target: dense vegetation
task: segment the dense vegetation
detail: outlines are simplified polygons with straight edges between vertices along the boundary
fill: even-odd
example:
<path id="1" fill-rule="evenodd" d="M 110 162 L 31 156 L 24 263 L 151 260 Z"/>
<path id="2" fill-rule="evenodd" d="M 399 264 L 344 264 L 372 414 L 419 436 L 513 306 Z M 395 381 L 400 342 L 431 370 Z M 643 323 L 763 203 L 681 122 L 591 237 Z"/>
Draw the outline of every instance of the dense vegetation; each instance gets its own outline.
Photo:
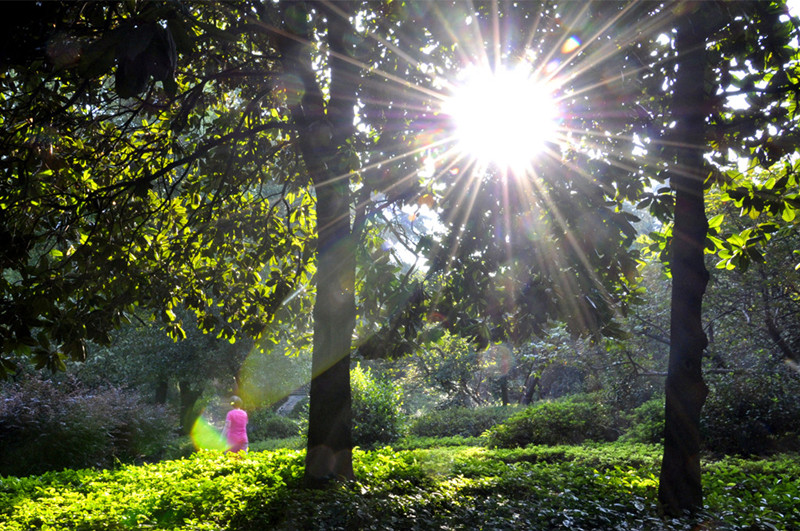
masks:
<path id="1" fill-rule="evenodd" d="M 536 446 L 513 450 L 493 450 L 472 446 L 401 450 L 387 448 L 355 453 L 354 460 L 359 480 L 319 491 L 302 488 L 303 450 L 280 450 L 239 455 L 200 452 L 189 458 L 141 466 L 125 466 L 113 471 L 69 470 L 24 478 L 5 477 L 0 484 L 0 517 L 6 531 L 40 528 L 98 530 L 139 528 L 162 529 L 182 528 L 204 530 L 233 529 L 397 530 L 416 529 L 602 529 L 671 530 L 796 529 L 800 522 L 800 466 L 795 456 L 778 455 L 757 461 L 727 458 L 702 462 L 707 483 L 706 507 L 693 518 L 663 520 L 657 516 L 656 489 L 660 450 L 658 446 L 616 443 L 581 446 Z"/>
<path id="2" fill-rule="evenodd" d="M 433 2 L 412 0 L 329 2 L 209 2 L 133 0 L 126 2 L 28 2 L 0 8 L 0 373 L 0 474 L 22 476 L 52 471 L 41 478 L 3 479 L 12 512 L 35 500 L 69 507 L 66 498 L 106 495 L 90 488 L 98 478 L 117 478 L 132 502 L 104 525 L 255 527 L 398 526 L 413 518 L 420 527 L 473 524 L 584 527 L 657 527 L 652 494 L 655 461 L 630 486 L 616 476 L 634 463 L 614 452 L 617 469 L 565 453 L 552 463 L 531 446 L 620 441 L 660 444 L 659 508 L 673 515 L 706 507 L 710 525 L 780 526 L 797 519 L 778 502 L 766 501 L 735 516 L 719 498 L 755 481 L 768 485 L 761 473 L 719 486 L 707 460 L 703 482 L 700 456 L 774 456 L 800 449 L 800 354 L 798 270 L 800 23 L 783 2 Z M 541 154 L 517 166 L 484 160 L 459 145 L 459 118 L 447 110 L 474 61 L 491 77 L 511 67 L 551 84 L 560 125 Z M 240 457 L 201 454 L 184 463 L 200 475 L 195 489 L 163 483 L 174 498 L 152 498 L 136 474 L 187 475 L 171 458 L 221 445 L 218 430 L 229 394 L 241 394 L 250 414 L 253 450 L 307 446 L 305 454 L 281 452 Z M 486 139 L 530 124 L 514 111 L 540 93 L 527 86 L 501 113 L 482 101 L 469 109 L 472 119 L 512 114 L 513 121 L 479 127 Z M 248 462 L 271 461 L 237 485 L 227 485 Z M 456 464 L 437 475 L 419 467 L 442 459 Z M 27 526 L 82 526 L 78 522 L 33 520 Z M 304 485 L 330 489 L 302 491 L 297 461 L 304 456 Z M 356 453 L 388 444 L 408 451 Z M 795 485 L 794 467 L 788 466 L 780 484 Z M 74 484 L 76 491 L 63 492 L 47 478 Z M 469 442 L 479 450 L 438 450 Z M 281 413 L 288 395 L 300 404 Z"/>

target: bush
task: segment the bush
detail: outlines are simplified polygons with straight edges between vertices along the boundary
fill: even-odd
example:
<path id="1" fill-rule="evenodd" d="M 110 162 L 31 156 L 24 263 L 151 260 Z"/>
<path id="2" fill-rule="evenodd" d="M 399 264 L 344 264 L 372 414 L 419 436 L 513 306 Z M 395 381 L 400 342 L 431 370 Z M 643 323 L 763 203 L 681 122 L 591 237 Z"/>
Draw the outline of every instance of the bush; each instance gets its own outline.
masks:
<path id="1" fill-rule="evenodd" d="M 631 424 L 620 439 L 626 442 L 632 442 L 654 444 L 662 443 L 663 439 L 665 419 L 664 411 L 665 405 L 664 397 L 660 396 L 649 400 L 633 410 L 628 416 L 628 420 Z"/>
<path id="2" fill-rule="evenodd" d="M 398 439 L 402 435 L 403 423 L 401 392 L 399 386 L 388 380 L 372 374 L 370 368 L 364 369 L 358 364 L 351 371 L 352 404 L 353 418 L 353 438 L 356 445 L 367 448 L 382 444 L 386 444 Z"/>
<path id="3" fill-rule="evenodd" d="M 199 451 L 187 459 L 119 468 L 113 471 L 69 470 L 24 478 L 4 478 L 0 486 L 0 518 L 3 531 L 40 529 L 101 530 L 145 529 L 244 530 L 278 529 L 375 530 L 444 529 L 527 530 L 733 530 L 800 529 L 800 510 L 796 501 L 800 495 L 800 461 L 795 453 L 758 461 L 727 458 L 718 462 L 703 460 L 704 506 L 696 515 L 678 518 L 661 518 L 657 509 L 658 471 L 663 449 L 655 445 L 613 443 L 556 447 L 534 446 L 523 449 L 439 448 L 405 451 L 393 449 L 354 452 L 353 465 L 359 482 L 336 482 L 321 490 L 303 487 L 303 451 L 285 450 L 239 454 Z"/>
<path id="4" fill-rule="evenodd" d="M 707 450 L 729 454 L 761 455 L 800 447 L 800 400 L 800 377 L 783 367 L 764 368 L 755 372 L 742 375 L 724 375 L 709 381 L 710 392 L 702 412 L 701 425 Z"/>
<path id="5" fill-rule="evenodd" d="M 249 445 L 249 451 L 253 452 L 274 451 L 284 449 L 302 450 L 306 448 L 307 444 L 306 438 L 298 435 L 291 437 L 267 439 L 268 440 L 257 441 Z"/>
<path id="6" fill-rule="evenodd" d="M 194 453 L 196 452 L 196 446 L 194 440 L 189 436 L 178 436 L 169 440 L 158 455 L 160 460 L 176 460 L 190 457 Z"/>
<path id="7" fill-rule="evenodd" d="M 470 437 L 478 437 L 490 428 L 508 419 L 520 407 L 512 406 L 501 406 L 497 407 L 473 408 L 463 407 L 430 411 L 413 420 L 409 430 L 411 434 L 423 437 L 449 437 L 453 436 Z"/>
<path id="8" fill-rule="evenodd" d="M 488 430 L 488 446 L 506 448 L 526 446 L 532 444 L 549 445 L 582 443 L 587 440 L 604 441 L 614 440 L 617 435 L 616 427 L 617 421 L 607 406 L 596 400 L 590 395 L 574 395 L 567 398 L 554 401 L 545 401 L 531 406 L 513 415 L 503 423 Z"/>
<path id="9" fill-rule="evenodd" d="M 392 449 L 399 450 L 424 449 L 433 449 L 450 447 L 455 446 L 464 446 L 483 447 L 485 444 L 485 439 L 481 437 L 465 437 L 461 436 L 441 437 L 434 437 L 410 435 L 406 435 L 391 445 Z"/>
<path id="10" fill-rule="evenodd" d="M 297 420 L 279 415 L 266 408 L 262 408 L 248 413 L 248 424 L 247 429 L 250 442 L 267 440 L 268 439 L 279 439 L 297 436 L 300 430 L 300 424 Z"/>
<path id="11" fill-rule="evenodd" d="M 35 378 L 6 387 L 4 399 L 0 403 L 0 444 L 3 448 L 0 458 L 0 475 L 27 475 L 65 468 L 110 467 L 117 461 L 130 462 L 157 457 L 164 451 L 175 423 L 166 413 L 165 408 L 144 404 L 136 392 L 113 387 L 92 390 L 85 388 L 72 379 L 60 382 Z"/>

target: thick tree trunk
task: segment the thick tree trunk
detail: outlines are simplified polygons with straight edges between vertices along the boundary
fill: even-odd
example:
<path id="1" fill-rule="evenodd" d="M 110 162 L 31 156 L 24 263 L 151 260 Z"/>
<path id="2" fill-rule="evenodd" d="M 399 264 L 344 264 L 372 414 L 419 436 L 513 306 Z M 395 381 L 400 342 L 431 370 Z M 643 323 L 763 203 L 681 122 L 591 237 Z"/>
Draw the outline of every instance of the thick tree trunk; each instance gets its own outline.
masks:
<path id="1" fill-rule="evenodd" d="M 355 321 L 355 249 L 350 217 L 351 204 L 348 144 L 354 133 L 355 92 L 358 82 L 358 67 L 347 60 L 349 50 L 345 41 L 352 32 L 347 14 L 350 4 L 341 3 L 331 4 L 316 3 L 313 8 L 325 16 L 327 22 L 330 75 L 329 97 L 326 101 L 316 78 L 305 42 L 314 42 L 309 28 L 295 24 L 287 29 L 292 32 L 302 29 L 306 34 L 292 36 L 288 31 L 278 38 L 284 70 L 295 75 L 302 85 L 301 98 L 290 110 L 299 130 L 299 147 L 313 183 L 317 202 L 317 296 L 314 308 L 314 332 L 309 411 L 308 444 L 305 466 L 305 484 L 311 487 L 321 487 L 334 478 L 353 479 L 350 377 L 350 350 Z M 306 17 L 304 4 L 283 3 L 286 17 Z"/>
<path id="2" fill-rule="evenodd" d="M 677 163 L 670 174 L 672 185 L 676 190 L 675 217 L 670 261 L 673 278 L 671 308 L 670 352 L 666 388 L 665 446 L 660 477 L 659 500 L 665 514 L 674 515 L 703 508 L 700 462 L 700 413 L 707 394 L 707 388 L 702 377 L 702 359 L 707 340 L 701 321 L 702 301 L 708 279 L 703 257 L 707 225 L 704 208 L 704 177 L 703 164 L 705 103 L 704 82 L 707 61 L 702 34 L 685 18 L 675 39 L 678 56 L 678 73 L 673 95 L 676 118 Z"/>
<path id="3" fill-rule="evenodd" d="M 308 486 L 317 487 L 334 478 L 353 479 L 352 456 L 350 366 L 351 337 L 355 322 L 354 281 L 354 264 L 350 228 L 348 182 L 342 185 L 332 184 L 318 188 L 317 203 L 319 231 L 317 277 L 317 297 L 314 309 L 314 340 L 309 412 L 308 447 L 306 459 L 305 479 Z"/>

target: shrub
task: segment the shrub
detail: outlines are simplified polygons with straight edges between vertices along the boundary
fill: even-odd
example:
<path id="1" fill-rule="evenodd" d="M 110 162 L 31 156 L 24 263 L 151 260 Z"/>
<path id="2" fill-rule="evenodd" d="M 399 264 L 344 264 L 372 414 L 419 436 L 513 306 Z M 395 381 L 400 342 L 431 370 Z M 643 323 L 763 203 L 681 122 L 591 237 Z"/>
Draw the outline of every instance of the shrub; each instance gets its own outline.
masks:
<path id="1" fill-rule="evenodd" d="M 664 519 L 657 514 L 658 469 L 663 448 L 653 445 L 615 443 L 556 447 L 534 446 L 522 449 L 441 448 L 405 451 L 386 449 L 368 452 L 354 451 L 353 464 L 359 482 L 335 482 L 325 489 L 306 489 L 303 484 L 303 451 L 287 450 L 241 454 L 198 452 L 186 459 L 139 466 L 120 467 L 115 471 L 69 470 L 24 478 L 3 478 L 0 488 L 0 518 L 3 530 L 58 529 L 104 530 L 149 529 L 239 530 L 284 529 L 368 530 L 455 529 L 515 530 L 519 529 L 632 530 L 800 530 L 800 511 L 798 507 L 800 463 L 795 453 L 758 461 L 732 458 L 711 462 L 704 460 L 704 508 L 692 516 Z"/>
<path id="2" fill-rule="evenodd" d="M 503 423 L 488 430 L 488 446 L 493 447 L 509 448 L 538 444 L 552 445 L 561 444 L 576 444 L 589 440 L 614 440 L 617 434 L 616 429 L 617 422 L 609 408 L 596 400 L 590 395 L 574 395 L 565 399 L 541 402 L 531 406 L 513 415 Z"/>
<path id="3" fill-rule="evenodd" d="M 190 436 L 178 436 L 169 440 L 164 446 L 157 456 L 162 460 L 175 460 L 189 457 L 196 452 L 196 448 L 195 443 Z"/>
<path id="4" fill-rule="evenodd" d="M 800 378 L 785 368 L 779 367 L 771 369 L 764 368 L 755 372 L 741 375 L 724 375 L 709 381 L 710 392 L 702 412 L 701 425 L 707 449 L 728 454 L 756 455 L 800 447 L 800 402 L 797 398 L 800 394 Z"/>
<path id="5" fill-rule="evenodd" d="M 306 448 L 307 444 L 306 438 L 298 435 L 291 437 L 267 439 L 268 440 L 257 441 L 249 445 L 249 451 L 253 452 L 274 451 L 284 449 L 302 450 Z"/>
<path id="6" fill-rule="evenodd" d="M 266 408 L 262 408 L 248 413 L 248 437 L 251 442 L 272 439 L 279 439 L 297 436 L 300 430 L 300 426 L 297 420 L 279 415 Z"/>
<path id="7" fill-rule="evenodd" d="M 399 386 L 388 380 L 374 375 L 369 368 L 363 370 L 358 363 L 351 371 L 352 406 L 353 416 L 353 438 L 356 445 L 368 448 L 376 445 L 389 443 L 399 438 L 402 434 L 403 422 L 401 392 Z"/>
<path id="8" fill-rule="evenodd" d="M 454 446 L 466 446 L 483 447 L 485 444 L 485 439 L 481 437 L 465 437 L 461 436 L 441 437 L 435 437 L 407 435 L 392 443 L 391 447 L 396 450 L 443 448 Z"/>
<path id="9" fill-rule="evenodd" d="M 664 397 L 660 396 L 649 400 L 633 410 L 628 416 L 628 420 L 631 424 L 621 438 L 622 440 L 627 442 L 648 443 L 655 444 L 663 442 L 664 427 L 665 419 L 664 411 L 665 405 Z"/>
<path id="10" fill-rule="evenodd" d="M 520 407 L 512 406 L 499 406 L 497 407 L 473 408 L 462 407 L 430 411 L 415 419 L 411 424 L 409 430 L 411 434 L 424 437 L 449 437 L 453 436 L 472 437 L 478 437 L 491 427 L 508 419 Z"/>
<path id="11" fill-rule="evenodd" d="M 169 440 L 174 422 L 162 408 L 143 403 L 137 393 L 119 388 L 87 389 L 71 379 L 61 382 L 33 378 L 21 383 L 8 386 L 0 406 L 0 444 L 3 448 L 0 458 L 0 474 L 25 475 L 66 468 L 111 467 L 116 461 L 129 462 L 160 456 Z"/>

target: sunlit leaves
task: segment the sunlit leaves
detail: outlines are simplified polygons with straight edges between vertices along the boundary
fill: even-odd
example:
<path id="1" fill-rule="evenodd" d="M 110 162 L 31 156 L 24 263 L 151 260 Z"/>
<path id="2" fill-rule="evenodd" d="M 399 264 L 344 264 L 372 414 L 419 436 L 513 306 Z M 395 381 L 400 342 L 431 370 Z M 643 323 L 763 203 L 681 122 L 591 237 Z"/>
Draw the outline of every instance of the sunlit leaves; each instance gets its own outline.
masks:
<path id="1" fill-rule="evenodd" d="M 108 333 L 134 305 L 151 308 L 167 322 L 175 338 L 186 333 L 174 312 L 184 306 L 200 314 L 200 323 L 215 334 L 231 337 L 243 331 L 252 336 L 262 333 L 285 298 L 307 275 L 314 221 L 312 200 L 305 193 L 301 200 L 285 199 L 279 176 L 294 178 L 297 164 L 279 156 L 282 146 L 279 121 L 270 112 L 270 93 L 264 74 L 273 68 L 268 56 L 208 39 L 194 42 L 197 35 L 239 15 L 223 6 L 205 11 L 176 11 L 174 7 L 145 4 L 129 12 L 97 4 L 80 11 L 81 23 L 96 30 L 77 69 L 60 69 L 56 74 L 22 64 L 0 81 L 5 126 L 3 140 L 10 148 L 5 182 L 0 183 L 3 228 L 0 232 L 4 306 L 0 309 L 3 358 L 38 346 L 37 364 L 57 369 L 65 358 L 81 359 L 83 340 L 108 343 Z M 126 61 L 148 63 L 141 76 L 121 63 L 116 78 L 123 96 L 140 96 L 120 101 L 112 88 L 110 55 L 123 54 Z M 220 63 L 263 71 L 259 76 L 216 76 Z M 50 342 L 45 347 L 33 332 L 47 329 Z M 184 55 L 179 73 L 175 75 L 174 50 Z M 264 51 L 269 49 L 267 38 L 249 35 Z M 125 32 L 135 32 L 141 39 L 125 40 Z M 162 88 L 149 82 L 148 76 L 163 82 Z M 56 26 L 67 20 L 56 17 L 51 22 Z"/>
<path id="2" fill-rule="evenodd" d="M 797 463 L 791 454 L 760 460 L 727 459 L 705 462 L 708 504 L 702 513 L 693 518 L 663 519 L 656 514 L 655 477 L 658 465 L 658 447 L 654 445 L 561 446 L 492 451 L 478 447 L 396 450 L 389 448 L 353 454 L 359 480 L 319 492 L 300 488 L 303 452 L 285 450 L 237 455 L 201 451 L 190 458 L 140 466 L 126 466 L 112 471 L 68 470 L 23 478 L 4 478 L 6 505 L 0 507 L 11 531 L 41 524 L 69 528 L 131 527 L 217 529 L 221 527 L 279 527 L 288 522 L 308 529 L 335 522 L 346 528 L 406 529 L 412 526 L 514 529 L 522 525 L 529 528 L 646 528 L 676 530 L 701 525 L 731 528 L 792 526 L 798 521 Z"/>

